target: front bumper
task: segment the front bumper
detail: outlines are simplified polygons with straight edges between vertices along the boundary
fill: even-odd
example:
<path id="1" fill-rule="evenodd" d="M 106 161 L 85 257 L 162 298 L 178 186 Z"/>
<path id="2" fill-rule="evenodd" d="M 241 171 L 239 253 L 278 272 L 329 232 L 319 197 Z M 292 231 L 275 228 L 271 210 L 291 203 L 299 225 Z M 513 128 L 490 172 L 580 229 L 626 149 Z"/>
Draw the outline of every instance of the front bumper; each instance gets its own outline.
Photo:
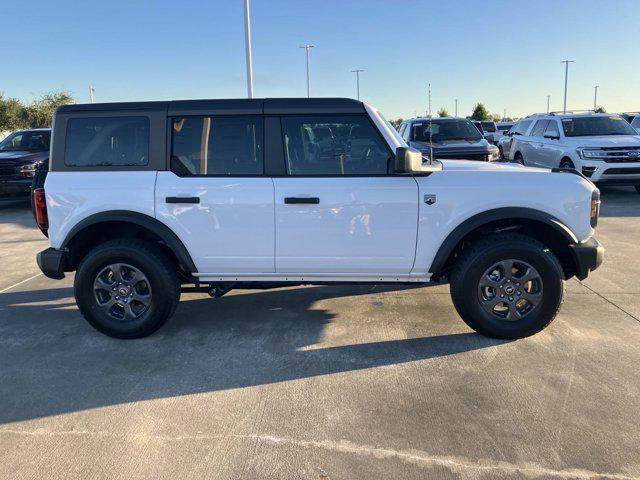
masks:
<path id="1" fill-rule="evenodd" d="M 592 237 L 580 243 L 570 245 L 575 265 L 576 265 L 576 276 L 581 280 L 587 278 L 588 274 L 600 266 L 604 257 L 604 247 L 594 238 Z"/>
<path id="2" fill-rule="evenodd" d="M 611 162 L 587 160 L 580 160 L 581 166 L 581 173 L 588 177 L 592 182 L 597 184 L 620 185 L 636 185 L 640 184 L 640 162 L 636 161 L 620 162 Z"/>
<path id="3" fill-rule="evenodd" d="M 45 276 L 54 279 L 61 279 L 65 277 L 64 270 L 65 256 L 63 251 L 51 247 L 38 253 L 36 258 L 38 266 Z"/>
<path id="4" fill-rule="evenodd" d="M 0 198 L 13 197 L 21 197 L 30 195 L 30 190 L 32 183 L 32 178 L 24 178 L 12 179 L 0 178 Z"/>

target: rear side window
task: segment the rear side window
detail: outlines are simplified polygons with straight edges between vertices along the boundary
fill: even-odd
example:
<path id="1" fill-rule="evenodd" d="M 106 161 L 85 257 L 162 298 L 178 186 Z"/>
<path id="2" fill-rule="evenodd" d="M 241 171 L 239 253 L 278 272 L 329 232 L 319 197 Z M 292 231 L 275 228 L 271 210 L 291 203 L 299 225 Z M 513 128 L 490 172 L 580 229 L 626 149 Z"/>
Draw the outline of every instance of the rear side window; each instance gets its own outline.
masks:
<path id="1" fill-rule="evenodd" d="M 366 116 L 354 115 L 319 115 L 315 116 L 297 116 L 285 117 L 281 119 L 287 171 L 290 175 L 383 175 L 389 173 L 392 156 L 389 149 Z"/>
<path id="2" fill-rule="evenodd" d="M 70 166 L 143 166 L 149 163 L 149 118 L 141 116 L 126 116 L 124 117 L 98 117 L 74 118 L 68 119 L 65 144 L 65 165 Z"/>
<path id="3" fill-rule="evenodd" d="M 263 119 L 257 116 L 190 116 L 172 119 L 172 141 L 171 170 L 179 176 L 208 175 L 215 176 L 254 175 L 262 175 L 264 170 L 263 153 Z"/>

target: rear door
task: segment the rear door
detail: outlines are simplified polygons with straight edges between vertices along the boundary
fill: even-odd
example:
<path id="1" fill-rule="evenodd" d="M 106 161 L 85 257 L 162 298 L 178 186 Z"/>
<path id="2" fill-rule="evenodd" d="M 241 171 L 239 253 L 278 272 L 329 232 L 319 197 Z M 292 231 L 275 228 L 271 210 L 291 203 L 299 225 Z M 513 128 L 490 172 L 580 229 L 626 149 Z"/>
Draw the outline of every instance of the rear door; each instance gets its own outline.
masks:
<path id="1" fill-rule="evenodd" d="M 155 197 L 156 217 L 170 227 L 181 239 L 189 251 L 199 272 L 218 275 L 242 273 L 274 273 L 274 244 L 275 240 L 273 186 L 272 179 L 264 175 L 264 117 L 258 114 L 234 115 L 203 114 L 174 114 L 169 120 L 171 146 L 170 171 L 158 172 Z"/>
<path id="2" fill-rule="evenodd" d="M 281 117 L 286 175 L 274 179 L 275 190 L 276 242 L 276 272 L 305 274 L 311 276 L 344 278 L 358 276 L 363 279 L 373 278 L 377 275 L 409 275 L 414 262 L 418 219 L 418 185 L 412 176 L 391 175 L 394 155 L 366 114 L 340 114 L 336 115 L 290 115 Z M 315 130 L 329 128 L 333 133 L 333 142 L 330 149 L 322 149 L 315 145 Z"/>

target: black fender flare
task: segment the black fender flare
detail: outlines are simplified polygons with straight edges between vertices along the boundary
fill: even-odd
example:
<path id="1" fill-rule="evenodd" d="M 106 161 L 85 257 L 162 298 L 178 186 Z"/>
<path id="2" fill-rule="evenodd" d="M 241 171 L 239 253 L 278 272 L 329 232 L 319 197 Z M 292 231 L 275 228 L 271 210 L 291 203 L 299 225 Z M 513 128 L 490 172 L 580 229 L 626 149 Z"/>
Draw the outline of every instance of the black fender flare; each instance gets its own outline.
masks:
<path id="1" fill-rule="evenodd" d="M 89 216 L 76 224 L 69 232 L 62 243 L 60 249 L 63 250 L 68 246 L 75 236 L 88 227 L 101 223 L 116 221 L 125 222 L 137 225 L 150 231 L 156 235 L 165 242 L 169 249 L 173 251 L 181 265 L 191 274 L 198 271 L 187 249 L 177 235 L 166 225 L 155 218 L 145 214 L 137 212 L 122 210 L 114 210 L 97 213 Z"/>
<path id="2" fill-rule="evenodd" d="M 487 224 L 500 220 L 516 220 L 521 219 L 538 221 L 551 227 L 559 233 L 567 240 L 568 244 L 577 244 L 579 241 L 573 232 L 562 222 L 554 216 L 539 210 L 523 207 L 504 207 L 490 210 L 476 214 L 463 221 L 449 233 L 441 245 L 436 254 L 429 270 L 432 275 L 438 275 L 444 267 L 447 260 L 455 248 L 464 237 L 474 230 Z"/>

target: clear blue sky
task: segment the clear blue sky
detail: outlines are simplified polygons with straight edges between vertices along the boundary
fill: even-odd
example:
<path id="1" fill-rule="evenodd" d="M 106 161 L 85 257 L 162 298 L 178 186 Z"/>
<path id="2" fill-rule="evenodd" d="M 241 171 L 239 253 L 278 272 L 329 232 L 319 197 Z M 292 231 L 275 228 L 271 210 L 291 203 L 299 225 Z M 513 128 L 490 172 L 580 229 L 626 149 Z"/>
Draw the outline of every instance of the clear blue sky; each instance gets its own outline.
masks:
<path id="1" fill-rule="evenodd" d="M 432 82 L 433 111 L 444 106 L 453 114 L 454 98 L 459 98 L 459 115 L 469 115 L 474 102 L 483 101 L 491 112 L 520 115 L 546 110 L 546 95 L 551 94 L 551 109 L 562 108 L 564 58 L 577 60 L 569 69 L 569 108 L 591 108 L 594 85 L 599 84 L 599 102 L 609 111 L 640 110 L 640 0 L 491 1 L 421 0 L 252 0 L 252 21 L 255 97 L 305 96 L 305 53 L 297 46 L 312 42 L 312 96 L 356 96 L 354 68 L 366 69 L 361 78 L 361 97 L 380 108 L 390 118 L 413 116 L 426 108 L 426 84 Z M 150 0 L 68 1 L 32 0 L 27 4 L 7 1 L 2 8 L 2 70 L 0 92 L 28 101 L 49 90 L 69 90 L 79 102 L 88 102 L 88 84 L 96 88 L 96 102 L 194 98 L 229 98 L 246 96 L 242 0 Z"/>

